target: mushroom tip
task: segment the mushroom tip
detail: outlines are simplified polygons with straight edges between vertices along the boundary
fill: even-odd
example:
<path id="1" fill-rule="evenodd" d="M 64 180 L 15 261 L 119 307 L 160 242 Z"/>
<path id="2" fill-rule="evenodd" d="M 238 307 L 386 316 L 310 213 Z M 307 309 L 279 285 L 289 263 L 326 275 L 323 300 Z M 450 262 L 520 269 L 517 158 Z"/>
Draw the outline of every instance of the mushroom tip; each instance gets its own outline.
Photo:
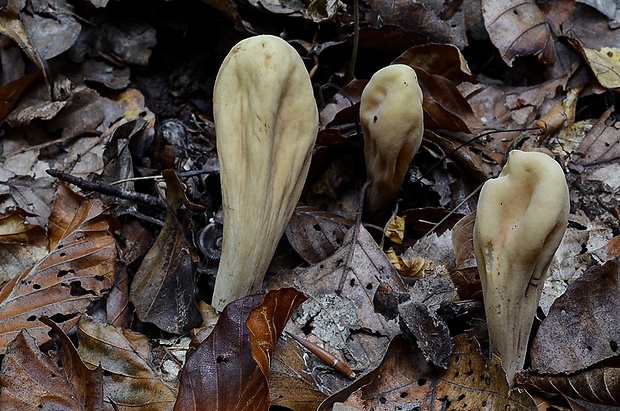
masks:
<path id="1" fill-rule="evenodd" d="M 368 207 L 370 211 L 375 211 L 386 204 L 397 195 L 409 165 L 420 146 L 424 130 L 422 105 L 423 97 L 415 71 L 408 65 L 396 64 L 381 69 L 374 74 L 362 93 L 360 111 L 360 117 L 364 139 L 364 152 L 368 177 L 371 183 L 368 189 Z"/>

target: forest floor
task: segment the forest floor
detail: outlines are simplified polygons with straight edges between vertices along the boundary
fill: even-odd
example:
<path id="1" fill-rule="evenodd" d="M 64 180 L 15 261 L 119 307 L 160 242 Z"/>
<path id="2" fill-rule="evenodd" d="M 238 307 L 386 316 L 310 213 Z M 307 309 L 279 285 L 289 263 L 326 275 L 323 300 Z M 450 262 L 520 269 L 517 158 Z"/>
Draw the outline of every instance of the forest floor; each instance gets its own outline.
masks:
<path id="1" fill-rule="evenodd" d="M 0 7 L 0 352 L 0 410 L 58 409 L 153 410 L 432 410 L 439 409 L 610 410 L 620 407 L 620 200 L 620 7 L 613 1 L 456 0 L 384 1 L 292 0 L 49 1 L 10 1 Z M 319 115 L 318 133 L 300 198 L 272 257 L 269 245 L 248 235 L 251 249 L 267 249 L 270 263 L 260 293 L 237 299 L 220 313 L 210 306 L 226 233 L 213 102 L 215 79 L 227 54 L 243 39 L 265 33 L 282 38 L 298 53 L 308 73 Z M 499 175 L 513 150 L 544 152 L 560 166 L 569 188 L 570 208 L 566 232 L 549 267 L 527 349 L 525 368 L 509 385 L 498 357 L 489 355 L 489 339 L 473 236 L 479 194 L 484 182 Z M 399 63 L 414 69 L 423 95 L 424 137 L 395 194 L 374 211 L 368 209 L 367 177 L 373 177 L 359 119 L 362 92 L 375 72 Z M 240 228 L 242 233 L 265 232 L 273 211 L 250 199 L 243 202 L 253 229 Z M 305 130 L 286 138 L 272 163 L 288 166 Z M 513 242 L 511 253 L 538 262 L 538 254 Z M 248 124 L 251 116 L 242 111 L 228 113 L 233 123 Z M 271 193 L 273 186 L 250 185 L 244 193 Z M 269 100 L 265 93 L 248 97 L 259 108 Z M 251 167 L 240 158 L 237 166 L 240 176 Z M 497 218 L 498 232 L 514 220 Z M 516 193 L 509 203 L 528 202 Z M 248 73 L 265 66 L 259 59 Z M 275 91 L 285 90 L 285 83 L 272 85 Z"/>

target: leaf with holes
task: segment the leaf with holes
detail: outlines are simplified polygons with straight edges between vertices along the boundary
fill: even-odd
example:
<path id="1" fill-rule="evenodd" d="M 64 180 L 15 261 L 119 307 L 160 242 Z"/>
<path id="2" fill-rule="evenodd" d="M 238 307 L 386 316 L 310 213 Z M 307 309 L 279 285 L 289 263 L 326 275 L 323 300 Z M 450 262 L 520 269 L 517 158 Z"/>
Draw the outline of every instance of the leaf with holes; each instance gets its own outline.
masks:
<path id="1" fill-rule="evenodd" d="M 311 264 L 317 263 L 331 256 L 341 244 L 347 230 L 352 225 L 352 221 L 346 219 L 336 214 L 322 211 L 308 206 L 299 206 L 295 210 L 285 231 L 287 238 L 293 247 L 304 260 Z"/>
<path id="2" fill-rule="evenodd" d="M 524 390 L 510 390 L 499 359 L 496 355 L 490 360 L 482 355 L 477 341 L 468 341 L 462 333 L 454 338 L 454 348 L 446 370 L 438 370 L 425 361 L 422 352 L 400 336 L 393 339 L 380 366 L 350 386 L 326 399 L 319 408 L 320 411 L 326 410 L 336 402 L 342 402 L 353 409 L 358 409 L 382 411 L 402 409 L 438 410 L 442 409 L 485 410 L 512 410 L 533 411 L 538 410 L 534 401 Z"/>
<path id="3" fill-rule="evenodd" d="M 251 295 L 235 301 L 226 306 L 219 318 L 213 332 L 193 351 L 188 354 L 187 360 L 182 372 L 178 396 L 174 409 L 185 411 L 205 409 L 207 403 L 210 410 L 239 410 L 256 411 L 269 409 L 269 368 L 275 345 L 285 325 L 293 311 L 306 298 L 299 292 L 291 288 L 272 291 L 265 295 Z"/>
<path id="4" fill-rule="evenodd" d="M 122 409 L 147 409 L 153 411 L 167 411 L 171 409 L 176 398 L 176 387 L 174 383 L 165 381 L 163 374 L 154 363 L 151 345 L 144 335 L 125 329 L 114 327 L 110 325 L 96 322 L 90 317 L 85 315 L 80 318 L 77 332 L 79 343 L 79 355 L 86 364 L 93 368 L 99 366 L 104 372 L 103 380 L 104 402 L 106 409 L 112 409 L 112 402 Z"/>
<path id="5" fill-rule="evenodd" d="M 37 342 L 26 330 L 22 330 L 9 345 L 0 370 L 0 384 L 2 388 L 0 395 L 0 409 L 7 411 L 31 411 L 44 409 L 71 410 L 101 409 L 103 392 L 101 382 L 102 374 L 100 369 L 94 371 L 88 370 L 80 359 L 68 337 L 58 328 L 59 335 L 62 342 L 62 351 L 53 352 L 49 357 L 39 350 Z"/>
<path id="6" fill-rule="evenodd" d="M 599 266 L 593 267 L 568 286 L 564 294 L 554 301 L 547 316 L 539 328 L 531 348 L 532 368 L 548 374 L 556 374 L 571 373 L 589 368 L 602 361 L 618 356 L 620 340 L 620 304 L 618 300 L 620 293 L 620 257 Z"/>
<path id="7" fill-rule="evenodd" d="M 310 267 L 280 272 L 271 283 L 275 287 L 294 287 L 308 296 L 308 300 L 302 304 L 286 330 L 320 346 L 344 361 L 355 371 L 377 367 L 391 338 L 401 332 L 398 322 L 375 312 L 373 299 L 381 283 L 388 285 L 396 292 L 406 292 L 405 286 L 388 259 L 367 230 L 362 225 L 356 238 L 354 229 L 350 229 L 343 241 L 343 245 L 329 258 Z M 348 378 L 332 370 L 329 381 L 324 384 L 330 389 L 338 389 L 341 385 L 350 383 Z M 319 373 L 325 368 L 321 361 L 312 369 L 312 373 Z"/>
<path id="8" fill-rule="evenodd" d="M 117 254 L 115 241 L 110 233 L 115 222 L 109 210 L 98 200 L 82 200 L 70 219 L 55 219 L 66 222 L 64 231 L 57 229 L 57 243 L 45 258 L 4 285 L 0 292 L 0 353 L 4 353 L 9 342 L 14 339 L 22 329 L 28 329 L 30 334 L 41 344 L 49 340 L 48 327 L 35 320 L 42 316 L 49 316 L 64 329 L 74 324 L 78 316 L 86 311 L 90 304 L 103 296 L 113 285 Z M 58 215 L 60 207 L 65 214 L 66 196 L 75 197 L 75 193 L 69 194 L 66 188 L 60 188 L 52 206 L 52 215 Z"/>

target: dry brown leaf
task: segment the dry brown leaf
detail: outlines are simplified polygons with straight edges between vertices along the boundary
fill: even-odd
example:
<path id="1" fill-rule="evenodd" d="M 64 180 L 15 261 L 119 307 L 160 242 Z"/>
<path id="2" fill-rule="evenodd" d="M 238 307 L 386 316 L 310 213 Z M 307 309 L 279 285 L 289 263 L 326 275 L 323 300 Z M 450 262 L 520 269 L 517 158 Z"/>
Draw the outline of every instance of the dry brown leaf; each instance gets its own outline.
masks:
<path id="1" fill-rule="evenodd" d="M 620 293 L 620 260 L 616 259 L 586 271 L 582 276 L 570 284 L 566 292 L 553 303 L 547 316 L 539 328 L 531 348 L 532 368 L 547 374 L 570 373 L 587 368 L 601 361 L 618 355 L 620 343 L 620 303 L 618 297 Z"/>
<path id="2" fill-rule="evenodd" d="M 168 186 L 167 201 L 170 206 L 164 226 L 157 239 L 145 257 L 132 282 L 130 290 L 130 300 L 134 304 L 136 312 L 141 321 L 153 323 L 162 330 L 175 334 L 182 334 L 199 325 L 202 321 L 195 297 L 195 281 L 194 276 L 197 257 L 185 237 L 184 230 L 179 221 L 184 220 L 182 206 L 184 195 L 182 186 L 175 173 L 167 170 L 164 174 Z"/>
<path id="3" fill-rule="evenodd" d="M 420 86 L 423 92 L 424 126 L 429 129 L 443 129 L 457 132 L 470 133 L 474 130 L 480 127 L 479 121 L 476 117 L 471 107 L 467 101 L 459 91 L 453 82 L 444 77 L 428 73 L 423 68 L 414 67 L 417 75 Z"/>
<path id="4" fill-rule="evenodd" d="M 4 85 L 0 86 L 0 99 L 3 103 L 0 109 L 0 124 L 2 124 L 7 117 L 16 106 L 23 95 L 31 86 L 42 78 L 42 71 L 39 71 L 22 77 Z"/>
<path id="5" fill-rule="evenodd" d="M 112 410 L 112 401 L 122 410 L 137 409 L 146 409 L 154 411 L 171 410 L 175 401 L 177 388 L 175 383 L 164 380 L 162 374 L 153 363 L 151 349 L 148 339 L 142 334 L 96 322 L 88 316 L 81 316 L 78 326 L 79 354 L 83 361 L 92 368 L 99 367 L 104 371 L 103 384 L 105 410 Z"/>
<path id="6" fill-rule="evenodd" d="M 111 234 L 116 223 L 110 214 L 110 210 L 97 200 L 82 201 L 77 210 L 69 208 L 64 219 L 55 217 L 60 214 L 58 208 L 67 203 L 66 198 L 74 199 L 74 195 L 64 185 L 60 185 L 59 190 L 53 205 L 50 220 L 50 229 L 55 237 L 50 243 L 57 243 L 45 258 L 28 270 L 15 277 L 0 290 L 0 351 L 4 352 L 8 343 L 25 327 L 41 344 L 49 340 L 48 328 L 35 320 L 42 315 L 55 319 L 59 323 L 64 320 L 61 326 L 67 327 L 95 301 L 102 297 L 113 286 L 117 254 L 115 241 Z M 75 211 L 71 220 L 69 218 L 73 210 Z M 52 221 L 57 223 L 53 228 Z"/>
<path id="7" fill-rule="evenodd" d="M 461 49 L 466 45 L 465 26 L 463 13 L 456 13 L 451 16 L 441 14 L 445 6 L 443 1 L 410 2 L 403 0 L 371 0 L 370 9 L 366 14 L 366 19 L 372 27 L 395 26 L 420 38 L 420 43 L 441 43 L 452 44 Z"/>
<path id="8" fill-rule="evenodd" d="M 73 91 L 71 96 L 70 103 L 61 113 L 50 121 L 49 126 L 50 130 L 57 130 L 62 129 L 62 135 L 65 137 L 78 134 L 84 130 L 100 130 L 108 135 L 113 131 L 112 125 L 125 114 L 121 105 L 114 101 L 101 95 L 93 89 L 83 86 L 77 86 Z M 83 146 L 85 147 L 92 146 L 91 150 L 99 145 L 98 140 L 93 139 L 93 142 L 88 142 L 88 145 L 79 143 L 81 139 L 77 139 L 71 148 L 76 149 Z M 84 151 L 85 154 L 90 151 Z"/>
<path id="9" fill-rule="evenodd" d="M 76 214 L 80 208 L 81 204 L 88 200 L 84 197 L 70 189 L 67 184 L 63 182 L 59 182 L 57 191 L 52 206 L 52 211 L 49 218 L 48 227 L 48 236 L 50 244 L 50 249 L 55 248 L 66 233 L 75 229 L 73 225 Z"/>
<path id="10" fill-rule="evenodd" d="M 344 124 L 351 125 L 355 120 L 355 115 L 353 111 L 353 105 L 356 105 L 358 111 L 362 92 L 369 80 L 357 80 L 357 79 L 342 87 L 342 90 L 335 94 L 331 101 L 320 111 L 320 123 L 321 129 L 338 128 Z M 346 93 L 347 97 L 344 96 L 342 92 Z"/>
<path id="11" fill-rule="evenodd" d="M 207 403 L 210 410 L 266 411 L 269 407 L 269 391 L 267 377 L 269 368 L 269 362 L 264 351 L 259 354 L 260 366 L 253 358 L 253 349 L 250 343 L 250 331 L 245 324 L 251 313 L 263 319 L 256 318 L 249 322 L 260 325 L 255 332 L 260 330 L 268 339 L 259 338 L 258 343 L 268 345 L 270 351 L 279 337 L 279 332 L 292 312 L 292 307 L 300 302 L 300 293 L 290 289 L 270 291 L 268 298 L 263 295 L 248 296 L 233 302 L 226 306 L 211 334 L 189 354 L 182 372 L 178 397 L 174 409 L 178 411 L 202 411 Z M 272 327 L 277 324 L 276 329 L 264 329 L 269 323 Z"/>
<path id="12" fill-rule="evenodd" d="M 251 312 L 246 322 L 246 325 L 249 331 L 249 342 L 251 346 L 252 356 L 263 374 L 268 385 L 269 380 L 271 360 L 278 340 L 283 331 L 288 320 L 297 308 L 306 298 L 303 294 L 292 288 L 285 288 L 277 291 L 268 293 L 263 300 L 260 305 Z"/>
<path id="13" fill-rule="evenodd" d="M 356 409 L 384 411 L 398 409 L 417 409 L 424 411 L 447 409 L 479 410 L 484 409 L 494 410 L 509 409 L 536 411 L 537 407 L 532 398 L 522 390 L 509 391 L 507 381 L 497 356 L 490 360 L 482 356 L 477 341 L 468 342 L 462 334 L 455 338 L 453 352 L 446 370 L 438 371 L 425 361 L 421 351 L 415 348 L 407 341 L 400 337 L 394 338 L 380 366 L 347 389 L 328 398 L 318 410 L 327 410 L 329 406 L 339 401 Z"/>
<path id="14" fill-rule="evenodd" d="M 586 401 L 591 403 L 612 406 L 620 406 L 620 368 L 616 367 L 610 367 L 596 368 L 582 371 L 569 375 L 560 374 L 552 375 L 546 375 L 535 372 L 525 372 L 516 376 L 516 381 L 530 388 L 534 388 L 549 393 L 559 393 L 572 398 Z"/>
<path id="15" fill-rule="evenodd" d="M 127 267 L 123 264 L 118 267 L 117 274 L 114 284 L 114 286 L 110 292 L 106 301 L 106 314 L 108 323 L 113 326 L 120 327 L 129 328 L 133 318 L 133 310 L 129 303 L 129 282 L 128 278 Z"/>
<path id="16" fill-rule="evenodd" d="M 32 218 L 39 225 L 43 227 L 48 223 L 48 219 L 51 212 L 50 207 L 54 197 L 56 189 L 50 182 L 55 179 L 42 177 L 35 179 L 29 176 L 17 176 L 11 179 L 6 183 L 10 191 L 11 200 L 15 202 L 18 207 L 28 210 L 36 211 L 37 215 Z"/>
<path id="17" fill-rule="evenodd" d="M 317 263 L 331 256 L 340 245 L 344 237 L 346 230 L 352 225 L 351 221 L 336 214 L 322 211 L 306 206 L 299 206 L 295 210 L 286 228 L 285 233 L 290 244 L 305 261 L 311 264 Z"/>
<path id="18" fill-rule="evenodd" d="M 609 162 L 617 161 L 620 157 L 620 136 L 617 129 L 620 128 L 620 124 L 613 114 L 613 107 L 610 107 L 596 122 L 585 138 L 578 147 L 577 151 L 573 157 L 573 163 L 578 166 L 587 167 Z"/>
<path id="19" fill-rule="evenodd" d="M 426 44 L 410 48 L 394 60 L 391 64 L 405 64 L 414 67 L 420 68 L 431 74 L 438 75 L 447 79 L 457 85 L 463 82 L 477 83 L 475 76 L 471 72 L 465 59 L 458 47 L 452 44 Z"/>
<path id="20" fill-rule="evenodd" d="M 293 322 L 288 326 L 288 331 L 317 344 L 346 362 L 352 369 L 365 370 L 378 364 L 389 340 L 400 331 L 397 321 L 389 320 L 374 311 L 373 298 L 380 284 L 385 283 L 397 292 L 405 292 L 405 286 L 385 255 L 364 227 L 360 227 L 358 239 L 353 239 L 354 229 L 350 229 L 341 247 L 332 257 L 305 269 L 298 269 L 293 272 L 282 272 L 274 280 L 275 287 L 291 286 L 303 292 L 310 299 L 302 304 Z M 347 378 L 325 369 L 324 365 L 318 361 L 310 367 L 321 375 L 328 390 L 343 384 L 348 384 Z M 346 266 L 349 251 L 353 253 L 350 265 Z M 343 286 L 341 291 L 338 290 L 341 281 Z"/>
<path id="21" fill-rule="evenodd" d="M 74 410 L 101 409 L 102 392 L 101 377 L 101 370 L 95 371 L 88 370 L 81 361 L 69 339 L 65 335 L 60 338 L 63 342 L 62 359 L 44 355 L 39 349 L 37 342 L 26 330 L 22 330 L 8 346 L 0 371 L 0 408 L 4 411 L 23 411 L 47 409 L 51 409 L 52 404 L 59 410 Z"/>
<path id="22" fill-rule="evenodd" d="M 425 131 L 425 137 L 439 146 L 446 153 L 448 153 L 452 160 L 461 168 L 462 172 L 470 175 L 482 182 L 490 178 L 499 174 L 500 166 L 497 164 L 503 164 L 503 155 L 496 152 L 491 151 L 489 147 L 480 145 L 476 143 L 466 144 L 454 138 L 447 138 L 433 132 Z"/>
<path id="23" fill-rule="evenodd" d="M 33 43 L 28 34 L 24 23 L 20 20 L 18 11 L 14 9 L 2 8 L 0 11 L 0 33 L 12 39 L 22 50 L 37 66 L 43 72 L 48 85 L 51 84 L 51 78 L 49 78 L 50 71 L 46 61 L 41 55 Z"/>
<path id="24" fill-rule="evenodd" d="M 486 29 L 493 43 L 499 50 L 503 60 L 511 67 L 514 60 L 517 56 L 537 55 L 541 61 L 553 66 L 554 56 L 552 47 L 554 40 L 544 16 L 538 7 L 534 0 L 505 0 L 501 1 L 487 0 L 482 0 L 482 10 Z"/>
<path id="25" fill-rule="evenodd" d="M 305 358 L 309 355 L 302 346 L 293 339 L 285 335 L 278 342 L 274 355 L 271 362 L 270 390 L 271 404 L 275 406 L 281 406 L 289 408 L 295 411 L 315 411 L 320 404 L 327 396 L 318 389 L 320 382 L 315 381 L 311 371 L 308 367 Z"/>
<path id="26" fill-rule="evenodd" d="M 40 226 L 32 224 L 27 221 L 34 216 L 22 209 L 17 209 L 0 215 L 0 260 L 2 263 L 0 266 L 0 283 L 7 281 L 30 267 L 45 256 L 48 251 L 48 241 L 45 235 L 45 230 Z"/>
<path id="27" fill-rule="evenodd" d="M 481 298 L 481 294 L 482 290 L 475 257 L 473 249 L 473 229 L 476 213 L 473 212 L 462 218 L 453 228 L 452 233 L 452 240 L 455 252 L 455 269 L 451 271 L 450 275 L 453 282 L 457 289 L 460 298 L 464 300 L 477 298 Z"/>

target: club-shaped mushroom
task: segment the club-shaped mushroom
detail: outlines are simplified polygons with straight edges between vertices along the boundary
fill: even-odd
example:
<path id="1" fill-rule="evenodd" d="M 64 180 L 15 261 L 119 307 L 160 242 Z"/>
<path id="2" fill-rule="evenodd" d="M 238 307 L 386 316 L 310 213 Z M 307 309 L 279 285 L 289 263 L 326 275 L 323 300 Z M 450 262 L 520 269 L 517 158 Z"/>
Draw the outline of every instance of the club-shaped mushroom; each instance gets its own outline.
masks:
<path id="1" fill-rule="evenodd" d="M 223 239 L 221 259 L 216 279 L 212 305 L 220 311 L 229 303 L 246 295 L 258 292 L 279 240 L 299 198 L 307 175 L 312 150 L 318 131 L 318 113 L 309 76 L 302 60 L 293 47 L 279 37 L 261 35 L 246 39 L 236 44 L 222 63 L 215 82 L 213 103 L 222 190 L 223 216 Z"/>
<path id="2" fill-rule="evenodd" d="M 364 153 L 368 178 L 371 182 L 368 188 L 367 197 L 368 210 L 372 212 L 384 206 L 397 195 L 408 167 L 420 146 L 424 130 L 422 104 L 423 98 L 415 71 L 408 65 L 396 64 L 381 69 L 374 74 L 364 89 L 361 97 L 360 118 L 364 139 Z"/>
<path id="3" fill-rule="evenodd" d="M 570 205 L 568 189 L 562 168 L 552 157 L 540 152 L 526 152 L 513 150 L 499 177 L 485 182 L 479 198 L 473 236 L 474 250 L 481 280 L 491 351 L 501 358 L 511 387 L 514 375 L 523 368 L 533 321 L 551 260 L 561 241 L 566 229 Z"/>

